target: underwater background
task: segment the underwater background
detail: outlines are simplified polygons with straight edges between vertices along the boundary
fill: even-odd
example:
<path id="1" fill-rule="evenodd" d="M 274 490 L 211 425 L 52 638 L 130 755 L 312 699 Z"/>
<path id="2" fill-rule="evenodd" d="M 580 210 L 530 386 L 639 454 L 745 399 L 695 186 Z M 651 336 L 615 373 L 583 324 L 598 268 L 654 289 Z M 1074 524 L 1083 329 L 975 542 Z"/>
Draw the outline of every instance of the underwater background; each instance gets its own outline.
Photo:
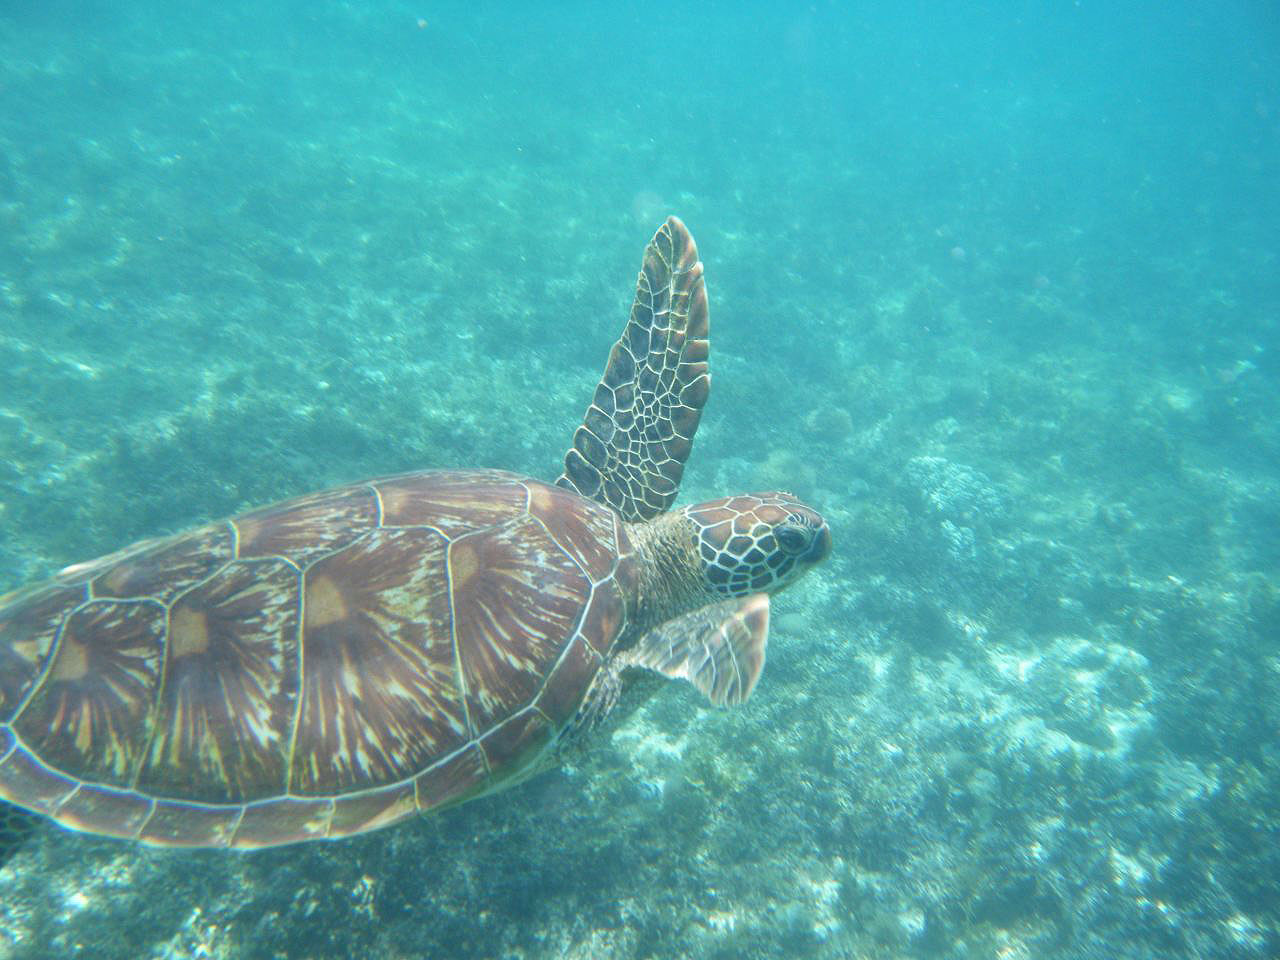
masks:
<path id="1" fill-rule="evenodd" d="M 711 294 L 713 389 L 681 499 L 781 486 L 825 512 L 837 547 L 827 564 L 776 601 L 767 668 L 751 702 L 727 712 L 674 683 L 568 765 L 504 794 L 355 840 L 243 854 L 154 850 L 43 827 L 0 871 L 0 958 L 969 958 L 1276 957 L 1280 941 L 1280 8 L 1259 2 L 744 3 L 0 2 L 0 593 L 128 543 L 334 483 L 416 468 L 485 464 L 552 479 L 628 310 L 644 244 L 669 212 L 683 217 L 698 242 Z"/>

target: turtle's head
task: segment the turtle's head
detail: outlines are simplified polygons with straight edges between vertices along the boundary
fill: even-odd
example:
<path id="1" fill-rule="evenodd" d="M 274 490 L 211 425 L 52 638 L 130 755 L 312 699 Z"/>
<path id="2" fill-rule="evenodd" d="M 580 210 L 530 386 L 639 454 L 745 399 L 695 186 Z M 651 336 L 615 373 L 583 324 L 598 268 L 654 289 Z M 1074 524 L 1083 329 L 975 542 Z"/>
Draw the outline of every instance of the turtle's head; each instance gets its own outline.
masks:
<path id="1" fill-rule="evenodd" d="M 831 533 L 822 516 L 789 493 L 771 492 L 730 497 L 686 507 L 683 512 L 693 525 L 704 576 L 713 591 L 725 596 L 738 597 L 764 592 L 773 592 L 787 586 L 827 557 L 831 549 Z"/>

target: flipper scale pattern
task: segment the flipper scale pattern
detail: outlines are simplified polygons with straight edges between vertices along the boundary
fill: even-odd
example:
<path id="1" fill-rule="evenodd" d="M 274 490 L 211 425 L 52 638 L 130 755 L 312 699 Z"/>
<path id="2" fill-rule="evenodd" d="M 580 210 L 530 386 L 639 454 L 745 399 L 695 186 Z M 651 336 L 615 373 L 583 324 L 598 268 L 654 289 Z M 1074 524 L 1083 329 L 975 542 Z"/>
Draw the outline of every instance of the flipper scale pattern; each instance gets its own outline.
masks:
<path id="1" fill-rule="evenodd" d="M 679 219 L 671 216 L 647 245 L 628 324 L 613 347 L 602 378 L 565 459 L 564 471 L 556 483 L 613 509 L 627 522 L 648 520 L 667 510 L 674 501 L 709 390 L 708 354 L 709 314 L 702 267 L 693 238 Z"/>

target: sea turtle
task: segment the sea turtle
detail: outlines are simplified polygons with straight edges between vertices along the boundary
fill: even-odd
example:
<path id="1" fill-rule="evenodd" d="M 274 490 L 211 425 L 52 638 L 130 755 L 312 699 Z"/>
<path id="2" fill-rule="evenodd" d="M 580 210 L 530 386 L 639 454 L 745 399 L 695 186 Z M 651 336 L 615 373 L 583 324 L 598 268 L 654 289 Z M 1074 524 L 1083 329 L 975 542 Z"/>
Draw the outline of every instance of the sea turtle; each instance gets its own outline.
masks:
<path id="1" fill-rule="evenodd" d="M 697 248 L 683 224 L 672 216 L 647 245 L 631 313 L 554 484 L 498 470 L 438 470 L 385 477 L 309 495 L 64 569 L 52 581 L 0 598 L 0 798 L 75 829 L 166 846 L 252 848 L 358 834 L 511 785 L 548 764 L 562 746 L 608 711 L 632 669 L 686 679 L 717 705 L 738 704 L 750 695 L 764 663 L 770 592 L 787 586 L 826 557 L 832 541 L 822 516 L 786 492 L 741 495 L 671 510 L 708 391 L 708 306 Z"/>

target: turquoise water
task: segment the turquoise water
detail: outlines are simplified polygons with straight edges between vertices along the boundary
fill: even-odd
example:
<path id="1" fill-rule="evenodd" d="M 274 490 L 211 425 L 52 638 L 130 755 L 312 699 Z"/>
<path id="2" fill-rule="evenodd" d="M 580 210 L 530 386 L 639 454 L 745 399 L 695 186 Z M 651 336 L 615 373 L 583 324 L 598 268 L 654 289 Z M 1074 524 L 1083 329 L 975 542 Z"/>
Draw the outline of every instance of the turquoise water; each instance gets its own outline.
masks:
<path id="1" fill-rule="evenodd" d="M 714 388 L 682 490 L 687 500 L 776 486 L 794 490 L 829 517 L 837 545 L 832 560 L 775 603 L 768 667 L 749 705 L 721 712 L 674 683 L 567 768 L 439 816 L 347 842 L 245 854 L 164 852 L 44 828 L 0 870 L 0 957 L 703 958 L 1268 957 L 1280 949 L 1280 19 L 1270 3 L 865 5 L 332 3 L 190 5 L 49 3 L 0 5 L 0 592 L 131 542 L 337 482 L 421 467 L 487 464 L 552 479 L 628 309 L 644 243 L 669 212 L 681 216 L 697 238 L 711 293 Z"/>

